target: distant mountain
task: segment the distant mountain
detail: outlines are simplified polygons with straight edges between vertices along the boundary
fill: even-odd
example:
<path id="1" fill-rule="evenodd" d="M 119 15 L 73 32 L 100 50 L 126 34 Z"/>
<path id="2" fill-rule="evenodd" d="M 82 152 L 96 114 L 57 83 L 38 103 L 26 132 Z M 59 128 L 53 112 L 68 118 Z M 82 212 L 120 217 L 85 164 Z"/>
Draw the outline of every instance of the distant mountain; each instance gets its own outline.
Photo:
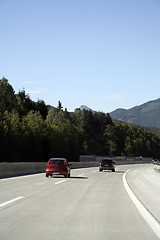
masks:
<path id="1" fill-rule="evenodd" d="M 49 111 L 51 107 L 52 107 L 56 110 L 58 109 L 56 108 L 50 105 L 47 105 L 47 107 L 48 111 Z"/>
<path id="2" fill-rule="evenodd" d="M 93 112 L 91 113 L 95 113 L 95 111 L 88 107 L 84 105 L 81 105 L 80 108 L 80 110 L 84 110 L 83 109 Z"/>
<path id="3" fill-rule="evenodd" d="M 144 127 L 149 130 L 158 133 L 160 133 L 160 98 L 156 99 L 158 100 L 154 100 L 150 101 L 138 106 L 136 106 L 127 110 L 122 108 L 116 109 L 116 110 L 109 113 L 112 119 L 122 122 L 130 123 L 135 125 Z M 91 111 L 93 113 L 97 112 L 93 110 L 85 105 L 81 105 L 80 108 L 80 110 L 84 110 L 83 109 Z M 48 109 L 48 110 L 52 107 L 49 105 L 47 105 Z M 56 110 L 55 106 L 54 109 Z M 74 113 L 69 113 L 72 114 Z"/>
<path id="4" fill-rule="evenodd" d="M 120 108 L 112 112 L 110 112 L 110 117 L 111 115 L 112 119 L 125 122 L 146 127 L 156 128 L 160 128 L 160 97 L 159 99 L 147 102 L 141 105 L 128 109 L 128 110 Z"/>

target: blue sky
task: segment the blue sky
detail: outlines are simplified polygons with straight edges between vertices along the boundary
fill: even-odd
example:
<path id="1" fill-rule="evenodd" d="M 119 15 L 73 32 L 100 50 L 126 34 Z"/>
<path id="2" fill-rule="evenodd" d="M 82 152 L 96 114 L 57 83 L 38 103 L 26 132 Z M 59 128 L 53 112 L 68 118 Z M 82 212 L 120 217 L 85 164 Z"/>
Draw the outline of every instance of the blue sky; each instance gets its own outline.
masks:
<path id="1" fill-rule="evenodd" d="M 160 0 L 78 0 L 13 0 L 0 0 L 0 79 L 5 76 L 14 89 L 16 93 L 24 88 L 33 100 L 43 99 L 46 104 L 57 106 L 60 100 L 64 108 L 73 111 L 82 105 L 86 105 L 96 111 L 110 112 L 118 108 L 129 108 L 160 97 Z"/>

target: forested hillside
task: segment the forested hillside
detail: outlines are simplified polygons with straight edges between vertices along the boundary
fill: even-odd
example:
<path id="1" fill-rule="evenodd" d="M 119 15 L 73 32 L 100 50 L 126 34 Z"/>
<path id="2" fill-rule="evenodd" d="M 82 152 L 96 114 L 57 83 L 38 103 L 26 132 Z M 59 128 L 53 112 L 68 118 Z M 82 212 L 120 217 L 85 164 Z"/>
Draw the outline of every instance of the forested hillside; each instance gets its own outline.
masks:
<path id="1" fill-rule="evenodd" d="M 46 161 L 51 157 L 66 157 L 70 161 L 79 161 L 79 155 L 87 155 L 130 156 L 151 156 L 157 158 L 160 156 L 160 136 L 146 130 L 142 128 L 138 128 L 130 124 L 120 123 L 112 120 L 109 114 L 105 114 L 101 112 L 97 112 L 93 113 L 92 111 L 76 109 L 72 115 L 65 108 L 64 110 L 60 101 L 59 101 L 56 109 L 52 107 L 48 110 L 47 106 L 43 100 L 39 100 L 35 102 L 30 99 L 30 96 L 25 93 L 25 90 L 19 91 L 16 95 L 13 88 L 9 83 L 7 79 L 3 78 L 0 81 L 0 162 L 27 161 Z"/>
<path id="2" fill-rule="evenodd" d="M 113 119 L 130 123 L 137 125 L 139 125 L 152 128 L 160 128 L 160 97 L 159 99 L 147 102 L 139 106 L 134 107 L 127 110 L 125 109 L 118 109 L 110 113 L 110 115 Z M 158 132 L 158 129 L 157 130 Z"/>

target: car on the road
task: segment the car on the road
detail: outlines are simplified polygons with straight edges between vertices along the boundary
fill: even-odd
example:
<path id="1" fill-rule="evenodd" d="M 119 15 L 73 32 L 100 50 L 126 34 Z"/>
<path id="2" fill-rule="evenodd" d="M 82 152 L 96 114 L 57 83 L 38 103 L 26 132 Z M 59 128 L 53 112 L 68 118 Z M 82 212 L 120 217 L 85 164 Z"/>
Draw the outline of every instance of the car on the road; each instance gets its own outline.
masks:
<path id="1" fill-rule="evenodd" d="M 99 170 L 100 172 L 104 170 L 112 170 L 110 171 L 115 172 L 115 161 L 111 159 L 107 158 L 103 159 L 99 162 Z"/>
<path id="2" fill-rule="evenodd" d="M 158 159 L 153 159 L 152 162 L 154 164 L 158 164 Z"/>
<path id="3" fill-rule="evenodd" d="M 66 158 L 52 158 L 48 161 L 45 172 L 46 173 L 46 177 L 48 177 L 54 175 L 64 175 L 66 177 L 70 177 L 70 173 L 71 171 L 70 166 L 71 166 L 68 162 Z"/>

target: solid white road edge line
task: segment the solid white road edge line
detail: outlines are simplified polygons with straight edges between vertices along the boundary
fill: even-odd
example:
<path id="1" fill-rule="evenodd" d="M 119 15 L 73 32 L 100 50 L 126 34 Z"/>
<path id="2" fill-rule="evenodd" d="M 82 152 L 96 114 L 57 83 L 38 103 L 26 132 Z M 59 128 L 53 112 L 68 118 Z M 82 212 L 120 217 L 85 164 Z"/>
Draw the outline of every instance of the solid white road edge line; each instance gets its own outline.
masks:
<path id="1" fill-rule="evenodd" d="M 64 180 L 60 181 L 55 183 L 55 184 L 59 184 L 65 182 L 67 180 Z"/>
<path id="2" fill-rule="evenodd" d="M 21 197 L 18 197 L 8 201 L 1 204 L 0 203 L 0 207 L 2 207 L 14 202 L 23 198 L 23 196 L 19 196 Z"/>
<path id="3" fill-rule="evenodd" d="M 127 182 L 126 177 L 127 173 L 133 169 L 130 169 L 124 173 L 123 176 L 123 183 L 128 194 L 135 205 L 143 217 L 152 229 L 154 232 L 158 237 L 160 240 L 160 225 L 156 220 L 149 212 L 144 206 L 138 199 L 132 191 Z"/>
<path id="4" fill-rule="evenodd" d="M 46 174 L 44 173 L 39 173 L 37 174 L 31 174 L 27 175 L 17 176 L 13 177 L 5 178 L 0 179 L 0 181 L 4 181 L 13 180 L 24 178 L 32 177 Z"/>

